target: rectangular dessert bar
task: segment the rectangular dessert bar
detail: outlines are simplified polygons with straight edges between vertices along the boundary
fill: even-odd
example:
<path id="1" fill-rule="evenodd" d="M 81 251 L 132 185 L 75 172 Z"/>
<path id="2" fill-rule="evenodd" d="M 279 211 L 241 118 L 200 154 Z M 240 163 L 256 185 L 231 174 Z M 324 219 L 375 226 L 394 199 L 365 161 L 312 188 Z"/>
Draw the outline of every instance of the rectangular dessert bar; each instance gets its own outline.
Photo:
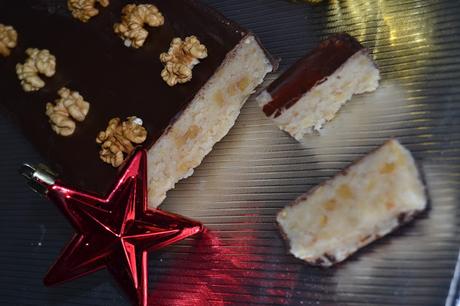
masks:
<path id="1" fill-rule="evenodd" d="M 380 77 L 379 70 L 369 55 L 368 51 L 354 38 L 347 34 L 336 34 L 323 41 L 319 46 L 294 64 L 257 97 L 258 102 L 267 116 L 273 119 L 279 128 L 287 132 L 299 141 L 305 134 L 320 129 L 324 123 L 332 119 L 340 109 L 353 95 L 372 91 L 377 88 Z"/>
<path id="2" fill-rule="evenodd" d="M 206 155 L 211 151 L 212 147 L 226 135 L 235 122 L 243 105 L 258 85 L 262 83 L 267 73 L 271 72 L 276 64 L 266 52 L 253 34 L 237 26 L 214 11 L 208 10 L 204 15 L 203 8 L 196 2 L 192 0 L 192 4 L 181 8 L 184 14 L 196 11 L 197 16 L 203 15 L 204 20 L 208 19 L 207 24 L 200 30 L 204 32 L 211 31 L 208 27 L 212 25 L 213 37 L 217 37 L 217 30 L 221 31 L 220 37 L 225 45 L 232 41 L 228 32 L 232 34 L 233 46 L 229 49 L 224 58 L 213 74 L 195 95 L 188 106 L 169 129 L 161 136 L 149 152 L 148 170 L 149 174 L 149 202 L 154 206 L 159 205 L 166 196 L 166 192 L 174 187 L 178 181 L 193 174 L 193 169 L 198 166 Z M 189 24 L 198 22 L 194 18 Z M 170 5 L 177 11 L 176 5 Z M 212 17 L 213 23 L 208 20 Z"/>
<path id="3" fill-rule="evenodd" d="M 156 0 L 148 2 L 157 6 L 166 20 L 161 27 L 148 28 L 149 35 L 143 47 L 138 49 L 127 48 L 113 30 L 113 25 L 120 21 L 122 8 L 130 1 L 112 0 L 107 8 L 101 8 L 99 14 L 85 24 L 72 17 L 69 12 L 53 8 L 44 8 L 29 0 L 0 3 L 0 22 L 14 26 L 19 36 L 19 43 L 8 58 L 0 60 L 0 104 L 20 125 L 24 133 L 53 170 L 59 173 L 61 179 L 74 186 L 100 194 L 106 193 L 114 182 L 117 170 L 99 159 L 99 146 L 94 142 L 99 132 L 105 130 L 110 118 L 136 116 L 141 118 L 148 133 L 148 140 L 143 144 L 148 150 L 149 199 L 151 208 L 160 205 L 169 190 L 181 179 L 189 176 L 211 150 L 214 144 L 224 137 L 234 124 L 244 103 L 276 64 L 263 48 L 254 35 L 209 7 L 196 0 Z M 163 65 L 159 59 L 160 54 L 168 51 L 171 42 L 176 36 L 183 39 L 194 34 L 207 48 L 209 56 L 193 69 L 193 76 L 190 82 L 169 87 L 161 76 Z M 92 105 L 85 122 L 79 124 L 74 135 L 67 137 L 56 135 L 52 130 L 45 114 L 45 104 L 56 99 L 58 89 L 64 86 L 76 90 Z M 26 48 L 48 49 L 57 59 L 56 75 L 46 79 L 46 86 L 37 92 L 27 93 L 23 91 L 15 71 L 16 64 L 24 62 Z"/>
<path id="4" fill-rule="evenodd" d="M 289 242 L 291 253 L 296 257 L 314 265 L 327 267 L 344 260 L 360 248 L 389 233 L 398 227 L 410 221 L 418 214 L 426 209 L 427 201 L 426 192 L 416 165 L 409 151 L 402 146 L 397 140 L 390 140 L 382 146 L 345 170 L 341 173 L 298 198 L 292 205 L 286 207 L 278 214 L 277 219 L 283 234 Z"/>

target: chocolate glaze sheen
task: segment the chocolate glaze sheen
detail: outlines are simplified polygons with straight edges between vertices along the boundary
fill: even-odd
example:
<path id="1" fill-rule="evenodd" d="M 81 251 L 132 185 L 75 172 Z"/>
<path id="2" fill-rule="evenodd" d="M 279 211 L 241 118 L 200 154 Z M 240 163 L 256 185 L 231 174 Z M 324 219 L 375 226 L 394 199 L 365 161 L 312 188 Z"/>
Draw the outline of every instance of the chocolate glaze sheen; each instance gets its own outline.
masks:
<path id="1" fill-rule="evenodd" d="M 323 42 L 315 49 L 302 58 L 293 65 L 269 86 L 267 90 L 273 99 L 268 103 L 262 109 L 267 116 L 279 117 L 284 109 L 288 109 L 293 105 L 307 92 L 316 85 L 326 80 L 329 75 L 330 75 L 342 65 L 354 54 L 364 48 L 356 39 L 346 33 L 333 35 Z"/>
<path id="2" fill-rule="evenodd" d="M 95 141 L 98 132 L 105 129 L 109 120 L 114 117 L 138 116 L 142 118 L 149 135 L 144 147 L 150 148 L 171 122 L 175 120 L 222 63 L 227 53 L 233 49 L 248 32 L 206 6 L 192 0 L 168 0 L 148 1 L 158 6 L 165 18 L 164 26 L 157 28 L 148 28 L 149 36 L 141 49 L 126 48 L 121 40 L 113 31 L 113 24 L 120 21 L 122 7 L 129 2 L 111 0 L 109 7 L 100 9 L 100 14 L 94 17 L 87 23 L 83 23 L 67 14 L 57 14 L 53 8 L 38 9 L 35 1 L 0 1 L 0 23 L 14 26 L 18 33 L 18 45 L 7 58 L 0 57 L 0 104 L 6 113 L 21 126 L 23 132 L 50 166 L 67 184 L 103 195 L 113 185 L 117 170 L 101 161 L 98 154 L 99 148 Z M 208 57 L 194 68 L 192 82 L 169 88 L 160 75 L 163 66 L 159 59 L 160 53 L 168 50 L 171 40 L 175 37 L 184 38 L 195 34 L 208 49 Z M 76 132 L 70 137 L 57 136 L 52 130 L 45 112 L 45 104 L 57 99 L 57 90 L 64 86 L 79 92 L 92 105 L 85 121 L 77 124 Z M 15 64 L 24 62 L 26 57 L 25 50 L 30 47 L 49 50 L 57 59 L 56 74 L 50 78 L 43 77 L 47 86 L 36 92 L 24 92 L 15 72 Z"/>

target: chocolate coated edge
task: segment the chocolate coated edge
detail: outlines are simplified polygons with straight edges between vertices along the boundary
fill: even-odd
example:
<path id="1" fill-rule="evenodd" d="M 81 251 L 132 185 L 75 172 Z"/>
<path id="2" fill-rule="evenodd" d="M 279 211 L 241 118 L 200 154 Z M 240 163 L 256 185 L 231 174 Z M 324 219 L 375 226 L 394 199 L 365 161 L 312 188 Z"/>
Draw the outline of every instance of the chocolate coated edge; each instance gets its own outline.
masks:
<path id="1" fill-rule="evenodd" d="M 100 195 L 105 194 L 116 176 L 117 170 L 99 160 L 97 153 L 98 149 L 93 139 L 97 134 L 95 130 L 99 131 L 105 128 L 109 117 L 120 116 L 125 117 L 124 113 L 108 108 L 112 115 L 107 114 L 107 121 L 100 116 L 101 106 L 95 95 L 101 95 L 94 84 L 86 86 L 82 79 L 76 78 L 77 83 L 62 71 L 62 60 L 58 53 L 58 67 L 56 76 L 46 80 L 47 84 L 44 89 L 30 95 L 32 100 L 39 100 L 40 105 L 34 104 L 34 113 L 38 113 L 46 122 L 40 119 L 39 126 L 47 129 L 42 132 L 28 132 L 29 126 L 22 117 L 22 111 L 17 112 L 17 108 L 9 106 L 13 93 L 8 93 L 8 101 L 1 101 L 0 108 L 22 128 L 23 133 L 29 140 L 40 154 L 56 172 L 60 173 L 63 180 L 77 188 L 88 190 Z M 95 101 L 99 104 L 94 104 L 86 121 L 79 125 L 72 145 L 76 144 L 75 140 L 80 141 L 81 134 L 94 129 L 90 138 L 85 137 L 85 146 L 79 146 L 85 154 L 81 155 L 78 164 L 86 163 L 84 167 L 76 166 L 68 167 L 70 162 L 66 155 L 59 153 L 65 148 L 53 147 L 47 143 L 66 142 L 62 138 L 55 136 L 49 127 L 48 121 L 44 116 L 41 106 L 45 101 L 52 101 L 56 97 L 54 88 L 59 84 L 68 85 L 70 88 L 81 92 L 90 102 Z M 190 31 L 183 29 L 185 24 L 193 22 L 194 18 L 201 18 L 197 21 L 195 26 L 205 30 L 207 24 L 212 27 L 208 36 L 213 43 L 214 49 L 221 52 L 222 58 L 214 64 L 214 72 L 229 60 L 233 50 L 244 43 L 244 39 L 250 36 L 255 38 L 259 46 L 263 48 L 256 36 L 236 23 L 228 19 L 211 7 L 196 0 L 185 0 L 172 3 L 168 0 L 160 0 L 153 2 L 160 7 L 169 7 L 168 11 L 180 9 L 180 3 L 184 3 L 181 10 L 196 13 L 186 15 L 186 20 L 170 23 L 166 31 L 155 29 L 149 29 L 150 37 L 161 37 L 163 31 L 165 35 L 171 31 L 188 35 Z M 15 17 L 19 20 L 24 15 L 17 12 L 18 7 L 26 9 L 31 15 L 32 11 L 39 15 L 37 19 L 42 19 L 48 16 L 54 19 L 46 19 L 49 21 L 65 19 L 65 26 L 72 30 L 77 26 L 82 28 L 83 34 L 93 29 L 101 29 L 101 33 L 107 33 L 101 43 L 103 47 L 114 44 L 114 48 L 119 49 L 117 53 L 133 54 L 134 58 L 128 57 L 131 61 L 145 55 L 141 54 L 160 48 L 162 51 L 167 50 L 166 46 L 159 47 L 159 42 L 151 43 L 147 42 L 143 48 L 136 50 L 124 47 L 121 39 L 114 34 L 111 25 L 111 20 L 118 21 L 121 8 L 123 4 L 129 3 L 128 0 L 112 1 L 109 7 L 100 10 L 100 15 L 96 16 L 87 23 L 81 23 L 73 18 L 68 14 L 64 15 L 50 10 L 32 7 L 33 1 L 15 2 L 0 2 L 0 7 L 5 8 L 3 14 L 7 17 L 8 12 L 6 8 L 10 9 L 14 14 L 9 16 L 10 23 L 14 24 Z M 176 92 L 190 92 L 186 99 L 182 100 L 187 102 L 172 116 L 165 118 L 164 123 L 157 123 L 138 110 L 130 111 L 128 115 L 139 115 L 144 120 L 144 124 L 149 132 L 149 139 L 144 143 L 143 148 L 151 148 L 161 135 L 164 135 L 198 95 L 201 89 L 206 87 L 213 73 L 205 79 L 202 72 L 208 70 L 210 58 L 219 56 L 215 52 L 195 68 L 193 80 L 187 84 L 178 86 L 172 90 Z M 32 42 L 41 38 L 30 41 L 23 39 L 20 31 L 18 47 L 14 49 L 12 55 L 17 59 L 7 58 L 4 63 L 0 58 L 0 64 L 4 65 L 13 71 L 13 65 L 18 62 L 17 58 L 24 58 L 22 47 L 31 46 L 38 46 L 47 47 L 46 43 Z M 15 74 L 8 84 L 14 84 L 14 89 L 19 85 Z M 204 82 L 191 93 L 189 87 L 194 87 L 201 78 Z M 268 62 L 276 63 L 275 59 L 266 52 Z M 136 100 L 144 100 L 145 95 L 137 95 Z M 158 68 L 158 75 L 154 74 L 153 78 L 158 78 L 162 69 Z M 19 22 L 25 27 L 27 20 Z M 159 86 L 166 87 L 161 79 Z M 147 103 L 153 103 L 156 99 L 150 99 Z M 90 175 L 90 170 L 85 169 L 97 169 Z M 215 47 L 221 44 L 225 44 L 223 48 Z M 155 65 L 159 65 L 157 60 L 153 61 Z M 229 40 L 225 38 L 229 31 Z M 21 92 L 21 96 L 29 94 Z M 63 158 L 55 158 L 58 154 Z M 64 79 L 59 78 L 60 72 Z M 90 158 L 91 166 L 87 163 Z M 48 27 L 53 26 L 50 21 Z M 91 93 L 87 92 L 91 86 Z M 171 12 L 169 16 L 175 16 Z M 34 33 L 33 29 L 28 33 Z M 97 36 L 92 35 L 91 39 Z M 94 124 L 101 125 L 95 127 Z M 135 0 L 131 2 L 139 2 Z M 88 154 L 92 154 L 89 158 Z"/>
<path id="2" fill-rule="evenodd" d="M 290 108 L 307 93 L 311 89 L 325 80 L 338 69 L 344 65 L 351 56 L 362 50 L 368 51 L 365 47 L 360 44 L 355 38 L 345 33 L 339 33 L 331 36 L 321 42 L 318 46 L 298 60 L 274 81 L 268 86 L 266 90 L 271 96 L 271 101 L 263 106 L 264 113 L 268 116 L 278 117 L 282 114 L 282 110 Z M 335 46 L 342 42 L 342 46 Z"/>
<path id="3" fill-rule="evenodd" d="M 251 31 L 245 28 L 232 20 L 232 19 L 228 18 L 217 10 L 213 8 L 206 4 L 204 4 L 197 0 L 188 0 L 192 5 L 196 7 L 200 7 L 205 10 L 216 19 L 221 21 L 228 25 L 233 27 L 246 34 L 240 42 L 241 42 L 248 37 L 253 36 L 259 46 L 264 52 L 266 57 L 269 61 L 272 66 L 272 71 L 270 72 L 275 72 L 279 67 L 280 58 L 274 56 L 269 52 L 267 48 L 265 48 L 261 41 L 259 37 L 257 36 Z"/>
<path id="4" fill-rule="evenodd" d="M 280 60 L 269 53 L 267 49 L 263 46 L 259 38 L 254 34 L 250 31 L 246 31 L 246 35 L 242 37 L 239 43 L 235 45 L 235 47 L 227 53 L 224 59 L 221 64 L 217 67 L 216 72 L 220 69 L 230 60 L 234 57 L 237 50 L 244 44 L 244 40 L 251 37 L 254 38 L 257 44 L 265 54 L 266 58 L 271 65 L 273 69 L 268 73 L 273 73 L 278 69 Z M 213 76 L 200 88 L 200 89 L 186 106 L 173 118 L 171 120 L 168 126 L 164 129 L 163 133 L 159 136 L 157 140 L 166 135 L 172 128 L 174 124 L 175 124 L 188 108 L 190 108 L 194 99 L 201 94 L 202 90 L 207 88 L 209 82 Z M 155 146 L 156 141 L 149 149 L 149 150 Z M 261 87 L 260 83 L 257 87 Z"/>
<path id="5" fill-rule="evenodd" d="M 419 179 L 423 184 L 425 195 L 427 202 L 423 210 L 417 210 L 407 213 L 401 213 L 406 215 L 400 221 L 401 214 L 398 217 L 398 225 L 385 235 L 369 241 L 361 246 L 354 252 L 350 253 L 342 262 L 348 259 L 348 258 L 373 242 L 390 234 L 393 233 L 403 226 L 407 224 L 423 213 L 430 209 L 430 199 L 424 173 L 420 163 L 414 159 L 415 164 L 419 175 Z M 307 200 L 312 193 L 329 182 L 342 175 L 346 175 L 350 168 L 360 163 L 363 159 L 379 150 L 382 147 L 393 140 L 398 140 L 395 138 L 390 138 L 382 144 L 348 165 L 332 177 L 318 184 L 299 196 L 293 201 L 278 211 L 276 215 L 278 217 L 283 210 L 288 207 L 293 207 L 298 205 L 303 201 Z M 291 241 L 277 220 L 276 225 L 283 240 L 288 247 L 288 254 L 303 262 L 305 262 L 313 266 L 328 268 L 329 266 L 322 265 L 323 261 L 322 257 L 329 255 L 326 253 L 319 257 L 313 262 L 296 257 L 291 252 Z M 331 262 L 331 266 L 341 262 Z M 412 152 L 408 151 L 412 154 Z M 316 261 L 320 260 L 320 262 Z"/>
<path id="6" fill-rule="evenodd" d="M 272 68 L 271 72 L 275 72 L 279 66 L 280 59 L 273 56 L 263 45 L 259 37 L 252 32 L 225 16 L 217 10 L 197 0 L 188 0 L 189 4 L 197 10 L 203 10 L 205 14 L 209 14 L 209 16 L 231 28 L 244 34 L 234 48 L 227 53 L 224 59 L 216 69 L 216 72 L 225 65 L 227 61 L 231 60 L 234 55 L 236 50 L 244 43 L 244 40 L 250 37 L 254 37 L 258 45 L 263 51 Z M 157 138 L 157 142 L 162 136 L 166 135 L 176 122 L 191 105 L 195 97 L 199 96 L 203 88 L 206 88 L 212 76 L 206 81 L 201 88 L 184 108 L 173 118 L 171 120 L 169 124 L 164 130 L 162 134 Z M 149 149 L 153 147 L 156 144 L 154 142 Z"/>
<path id="7" fill-rule="evenodd" d="M 226 17 L 222 13 L 215 9 L 205 4 L 204 4 L 197 0 L 188 0 L 190 4 L 196 8 L 199 8 L 203 10 L 207 13 L 223 23 L 228 26 L 230 26 L 239 31 L 245 34 L 240 41 L 240 43 L 245 39 L 251 36 L 255 38 L 258 45 L 264 51 L 265 55 L 272 66 L 272 72 L 278 70 L 280 59 L 277 57 L 273 56 L 263 44 L 259 37 L 252 32 L 240 25 L 236 22 Z M 236 44 L 235 48 L 238 46 Z M 224 60 L 222 64 L 226 61 Z"/>
<path id="8" fill-rule="evenodd" d="M 250 30 L 248 34 L 251 34 L 255 39 L 260 48 L 261 48 L 272 67 L 272 70 L 268 73 L 272 73 L 275 72 L 279 69 L 279 65 L 281 61 L 281 58 L 276 56 L 272 55 L 268 50 L 263 44 L 259 37 L 251 32 Z"/>
<path id="9" fill-rule="evenodd" d="M 226 26 L 232 28 L 230 29 L 244 34 L 239 41 L 225 56 L 223 60 L 215 71 L 217 71 L 223 67 L 234 55 L 236 50 L 244 43 L 244 40 L 250 37 L 254 37 L 258 45 L 263 51 L 267 59 L 270 63 L 272 67 L 272 73 L 278 69 L 280 60 L 272 55 L 263 45 L 260 39 L 252 32 L 240 25 L 236 22 L 228 18 L 217 10 L 198 0 L 188 0 L 188 4 L 198 11 L 202 11 L 210 17 L 222 23 Z M 194 99 L 199 96 L 204 87 L 205 89 L 209 82 L 214 75 L 212 75 L 195 94 L 185 107 L 180 110 L 170 121 L 168 125 L 164 129 L 160 136 L 158 136 L 155 142 L 148 148 L 149 150 L 154 147 L 159 138 L 169 133 L 169 131 L 177 121 L 191 105 Z"/>
<path id="10" fill-rule="evenodd" d="M 197 10 L 202 10 L 216 20 L 235 30 L 245 34 L 246 35 L 242 36 L 238 44 L 235 45 L 233 49 L 226 54 L 226 56 L 220 65 L 216 70 L 220 69 L 226 62 L 226 61 L 230 60 L 236 49 L 241 46 L 244 40 L 253 36 L 258 45 L 264 53 L 268 61 L 272 67 L 271 73 L 277 71 L 279 67 L 280 58 L 273 56 L 263 44 L 259 37 L 251 31 L 240 25 L 236 22 L 229 18 L 228 18 L 217 10 L 204 3 L 203 3 L 198 0 L 188 0 L 189 4 Z M 191 104 L 190 102 L 178 115 L 173 118 L 168 126 L 164 131 L 162 135 L 166 134 L 182 114 Z M 197 96 L 198 96 L 201 90 L 197 92 L 192 100 Z M 204 88 L 208 84 L 209 80 L 201 87 Z M 155 145 L 153 143 L 152 147 Z"/>

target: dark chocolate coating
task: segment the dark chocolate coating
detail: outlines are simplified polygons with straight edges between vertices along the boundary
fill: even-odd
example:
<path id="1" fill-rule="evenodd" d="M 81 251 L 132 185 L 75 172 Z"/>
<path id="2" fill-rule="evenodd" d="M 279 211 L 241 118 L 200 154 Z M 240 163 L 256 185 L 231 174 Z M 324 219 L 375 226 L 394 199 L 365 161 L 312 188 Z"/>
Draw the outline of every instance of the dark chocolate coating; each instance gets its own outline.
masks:
<path id="1" fill-rule="evenodd" d="M 205 5 L 193 0 L 166 0 L 148 1 L 158 6 L 165 18 L 165 24 L 158 28 L 147 27 L 149 35 L 143 47 L 137 49 L 125 47 L 122 40 L 113 31 L 113 24 L 120 21 L 122 7 L 129 2 L 111 0 L 108 8 L 100 8 L 100 13 L 85 24 L 69 16 L 60 16 L 53 12 L 32 9 L 32 1 L 9 1 L 0 3 L 0 23 L 11 25 L 18 31 L 18 45 L 7 58 L 0 57 L 0 103 L 5 111 L 18 122 L 26 136 L 46 160 L 49 166 L 60 174 L 61 179 L 70 185 L 103 195 L 113 183 L 117 170 L 100 160 L 98 152 L 100 148 L 95 141 L 98 132 L 105 129 L 110 118 L 134 116 L 141 117 L 148 132 L 148 139 L 142 146 L 149 148 L 186 107 L 223 61 L 227 53 L 233 49 L 248 32 Z M 175 37 L 184 38 L 195 34 L 208 49 L 208 57 L 194 68 L 192 81 L 169 88 L 160 75 L 163 65 L 159 59 L 159 53 L 168 51 L 171 40 Z M 45 112 L 45 104 L 58 98 L 57 91 L 64 86 L 79 92 L 92 105 L 85 121 L 77 124 L 76 132 L 70 137 L 57 136 L 52 130 Z M 49 49 L 57 60 L 56 74 L 50 78 L 42 76 L 47 86 L 36 92 L 24 92 L 14 70 L 17 63 L 23 63 L 26 57 L 25 50 L 29 48 Z"/>
<path id="2" fill-rule="evenodd" d="M 332 36 L 322 42 L 319 46 L 295 63 L 268 87 L 267 91 L 273 99 L 263 107 L 264 113 L 268 116 L 278 117 L 284 110 L 289 108 L 293 105 L 307 92 L 316 85 L 326 80 L 329 75 L 330 75 L 342 65 L 355 53 L 364 48 L 356 39 L 347 34 L 343 33 Z"/>

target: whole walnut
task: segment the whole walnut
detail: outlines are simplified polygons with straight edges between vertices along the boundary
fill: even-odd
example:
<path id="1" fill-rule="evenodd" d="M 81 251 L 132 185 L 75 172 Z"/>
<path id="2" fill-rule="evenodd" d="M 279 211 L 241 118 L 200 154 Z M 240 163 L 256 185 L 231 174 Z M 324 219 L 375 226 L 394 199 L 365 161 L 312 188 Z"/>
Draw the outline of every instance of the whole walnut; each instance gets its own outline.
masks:
<path id="1" fill-rule="evenodd" d="M 164 24 L 164 18 L 162 14 L 154 4 L 141 4 L 137 5 L 133 4 L 127 4 L 122 10 L 122 18 L 121 23 L 116 23 L 114 26 L 114 32 L 120 36 L 124 40 L 124 44 L 128 47 L 138 48 L 142 47 L 148 35 L 148 31 L 144 27 L 144 23 L 152 27 L 158 27 Z"/>
<path id="2" fill-rule="evenodd" d="M 0 24 L 0 55 L 6 57 L 10 55 L 12 49 L 16 47 L 17 43 L 18 36 L 16 31 L 12 26 L 8 26 L 3 24 Z"/>
<path id="3" fill-rule="evenodd" d="M 101 149 L 99 153 L 101 160 L 115 167 L 119 167 L 123 162 L 125 158 L 125 154 L 130 154 L 134 149 L 134 144 L 142 144 L 146 139 L 147 135 L 147 131 L 142 125 L 142 120 L 134 116 L 128 117 L 126 121 L 122 122 L 120 118 L 111 118 L 105 131 L 101 131 L 96 138 L 96 142 L 101 145 Z"/>
<path id="4" fill-rule="evenodd" d="M 75 121 L 82 122 L 86 117 L 89 111 L 90 104 L 84 100 L 82 96 L 78 92 L 69 90 L 68 88 L 63 87 L 58 92 L 60 98 L 56 100 L 54 106 L 51 102 L 46 104 L 46 114 L 49 118 L 52 128 L 58 135 L 65 136 L 69 136 L 74 133 L 76 126 Z"/>
<path id="5" fill-rule="evenodd" d="M 192 79 L 192 71 L 194 66 L 199 63 L 199 59 L 203 59 L 208 56 L 207 49 L 198 39 L 196 36 L 191 36 L 183 40 L 180 38 L 174 38 L 171 43 L 168 52 L 160 54 L 160 59 L 163 64 L 164 62 L 164 68 L 161 73 L 162 78 L 169 86 L 173 86 L 179 83 L 186 83 Z"/>
<path id="6" fill-rule="evenodd" d="M 109 0 L 68 0 L 67 3 L 68 8 L 71 12 L 73 16 L 83 22 L 87 22 L 94 16 L 98 15 L 99 11 L 96 7 L 96 1 L 103 7 L 107 7 L 109 4 Z"/>
<path id="7" fill-rule="evenodd" d="M 29 56 L 26 60 L 24 64 L 16 64 L 16 71 L 19 79 L 24 90 L 28 92 L 33 91 L 37 91 L 45 86 L 45 82 L 40 78 L 39 74 L 42 74 L 48 77 L 54 76 L 56 69 L 56 57 L 49 52 L 50 51 L 45 49 L 41 50 L 34 48 L 30 48 L 26 50 L 26 54 Z"/>

